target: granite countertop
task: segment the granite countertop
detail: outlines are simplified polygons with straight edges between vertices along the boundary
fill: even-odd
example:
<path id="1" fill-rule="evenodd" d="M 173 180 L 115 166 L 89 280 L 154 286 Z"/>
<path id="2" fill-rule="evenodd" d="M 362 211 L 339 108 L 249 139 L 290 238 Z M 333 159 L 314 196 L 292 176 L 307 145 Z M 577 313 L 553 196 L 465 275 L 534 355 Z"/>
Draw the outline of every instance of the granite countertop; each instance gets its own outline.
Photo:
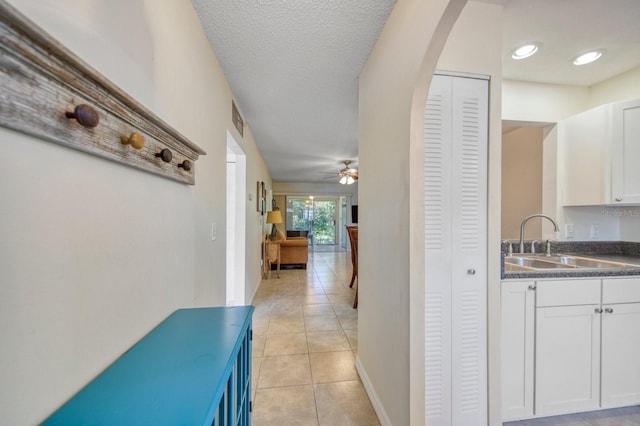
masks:
<path id="1" fill-rule="evenodd" d="M 627 264 L 626 266 L 611 268 L 593 268 L 525 270 L 509 270 L 509 265 L 505 269 L 506 244 L 502 244 L 501 269 L 501 279 L 510 279 L 551 278 L 594 277 L 607 277 L 640 275 L 640 243 L 620 242 L 551 242 L 551 255 L 567 255 L 580 256 Z M 525 254 L 531 257 L 530 250 L 531 245 L 528 241 L 525 247 Z M 537 253 L 544 252 L 544 242 L 536 246 Z M 519 253 L 514 253 L 515 257 Z M 543 260 L 545 255 L 541 255 Z"/>

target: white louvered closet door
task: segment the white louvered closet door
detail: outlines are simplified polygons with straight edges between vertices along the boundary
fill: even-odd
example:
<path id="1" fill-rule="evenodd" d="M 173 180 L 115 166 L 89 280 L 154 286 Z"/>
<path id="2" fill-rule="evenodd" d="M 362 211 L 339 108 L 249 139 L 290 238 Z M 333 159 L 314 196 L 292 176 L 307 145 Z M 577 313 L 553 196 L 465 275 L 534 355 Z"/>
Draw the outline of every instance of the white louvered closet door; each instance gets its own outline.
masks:
<path id="1" fill-rule="evenodd" d="M 487 424 L 486 292 L 487 282 L 487 156 L 488 118 L 488 81 L 484 79 L 439 75 L 434 75 L 425 109 L 424 157 L 425 211 L 425 406 L 426 424 L 430 426 L 470 426 Z"/>

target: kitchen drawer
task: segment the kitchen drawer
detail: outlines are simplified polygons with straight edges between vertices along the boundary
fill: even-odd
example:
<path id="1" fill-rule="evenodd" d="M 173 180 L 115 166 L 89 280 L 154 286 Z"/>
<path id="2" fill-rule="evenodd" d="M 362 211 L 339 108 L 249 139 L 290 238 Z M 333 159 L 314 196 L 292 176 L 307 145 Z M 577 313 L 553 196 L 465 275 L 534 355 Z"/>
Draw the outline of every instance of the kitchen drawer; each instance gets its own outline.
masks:
<path id="1" fill-rule="evenodd" d="M 603 279 L 602 296 L 602 304 L 625 303 L 633 303 L 640 302 L 640 277 L 635 277 L 631 278 L 615 278 Z"/>
<path id="2" fill-rule="evenodd" d="M 575 305 L 600 304 L 601 296 L 601 279 L 582 279 L 562 280 L 558 280 L 540 281 L 536 282 L 536 307 L 564 306 Z"/>

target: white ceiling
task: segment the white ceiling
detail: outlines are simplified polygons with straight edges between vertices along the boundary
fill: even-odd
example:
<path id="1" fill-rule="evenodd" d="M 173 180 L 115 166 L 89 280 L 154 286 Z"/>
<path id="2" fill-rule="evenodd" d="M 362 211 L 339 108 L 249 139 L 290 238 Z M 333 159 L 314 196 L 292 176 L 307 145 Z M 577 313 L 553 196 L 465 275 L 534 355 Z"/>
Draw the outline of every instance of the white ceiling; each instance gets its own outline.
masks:
<path id="1" fill-rule="evenodd" d="M 640 0 L 511 0 L 506 2 L 504 10 L 503 55 L 503 78 L 517 80 L 585 86 L 589 86 L 608 79 L 630 69 L 640 66 Z M 532 57 L 517 61 L 511 59 L 512 50 L 524 44 L 533 41 L 542 43 L 542 49 Z M 577 67 L 571 63 L 571 59 L 578 55 L 594 49 L 607 49 L 602 58 L 594 63 Z"/>
<path id="2" fill-rule="evenodd" d="M 343 167 L 343 160 L 353 160 L 357 169 L 358 143 L 358 76 L 396 0 L 192 0 L 208 38 L 217 56 L 274 181 L 279 182 L 328 182 L 326 172 L 336 172 Z M 588 86 L 640 65 L 640 0 L 483 0 L 492 3 L 504 4 L 503 78 L 507 79 Z M 517 62 L 510 59 L 511 50 L 520 44 L 532 41 L 543 43 L 541 51 L 533 57 Z M 607 51 L 600 61 L 577 69 L 568 60 L 592 48 L 603 48 Z"/>

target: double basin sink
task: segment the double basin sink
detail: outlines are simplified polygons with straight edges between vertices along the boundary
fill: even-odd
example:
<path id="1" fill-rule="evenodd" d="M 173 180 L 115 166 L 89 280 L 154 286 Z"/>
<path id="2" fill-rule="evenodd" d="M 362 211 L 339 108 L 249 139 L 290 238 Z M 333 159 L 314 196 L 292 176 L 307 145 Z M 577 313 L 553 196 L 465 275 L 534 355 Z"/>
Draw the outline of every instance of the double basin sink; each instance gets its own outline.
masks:
<path id="1" fill-rule="evenodd" d="M 524 271 L 558 271 L 562 270 L 567 271 L 571 271 L 589 269 L 595 270 L 628 268 L 633 267 L 638 267 L 639 265 L 601 259 L 597 258 L 574 255 L 553 255 L 549 256 L 537 254 L 539 255 L 516 254 L 504 258 L 505 271 L 509 272 Z"/>

